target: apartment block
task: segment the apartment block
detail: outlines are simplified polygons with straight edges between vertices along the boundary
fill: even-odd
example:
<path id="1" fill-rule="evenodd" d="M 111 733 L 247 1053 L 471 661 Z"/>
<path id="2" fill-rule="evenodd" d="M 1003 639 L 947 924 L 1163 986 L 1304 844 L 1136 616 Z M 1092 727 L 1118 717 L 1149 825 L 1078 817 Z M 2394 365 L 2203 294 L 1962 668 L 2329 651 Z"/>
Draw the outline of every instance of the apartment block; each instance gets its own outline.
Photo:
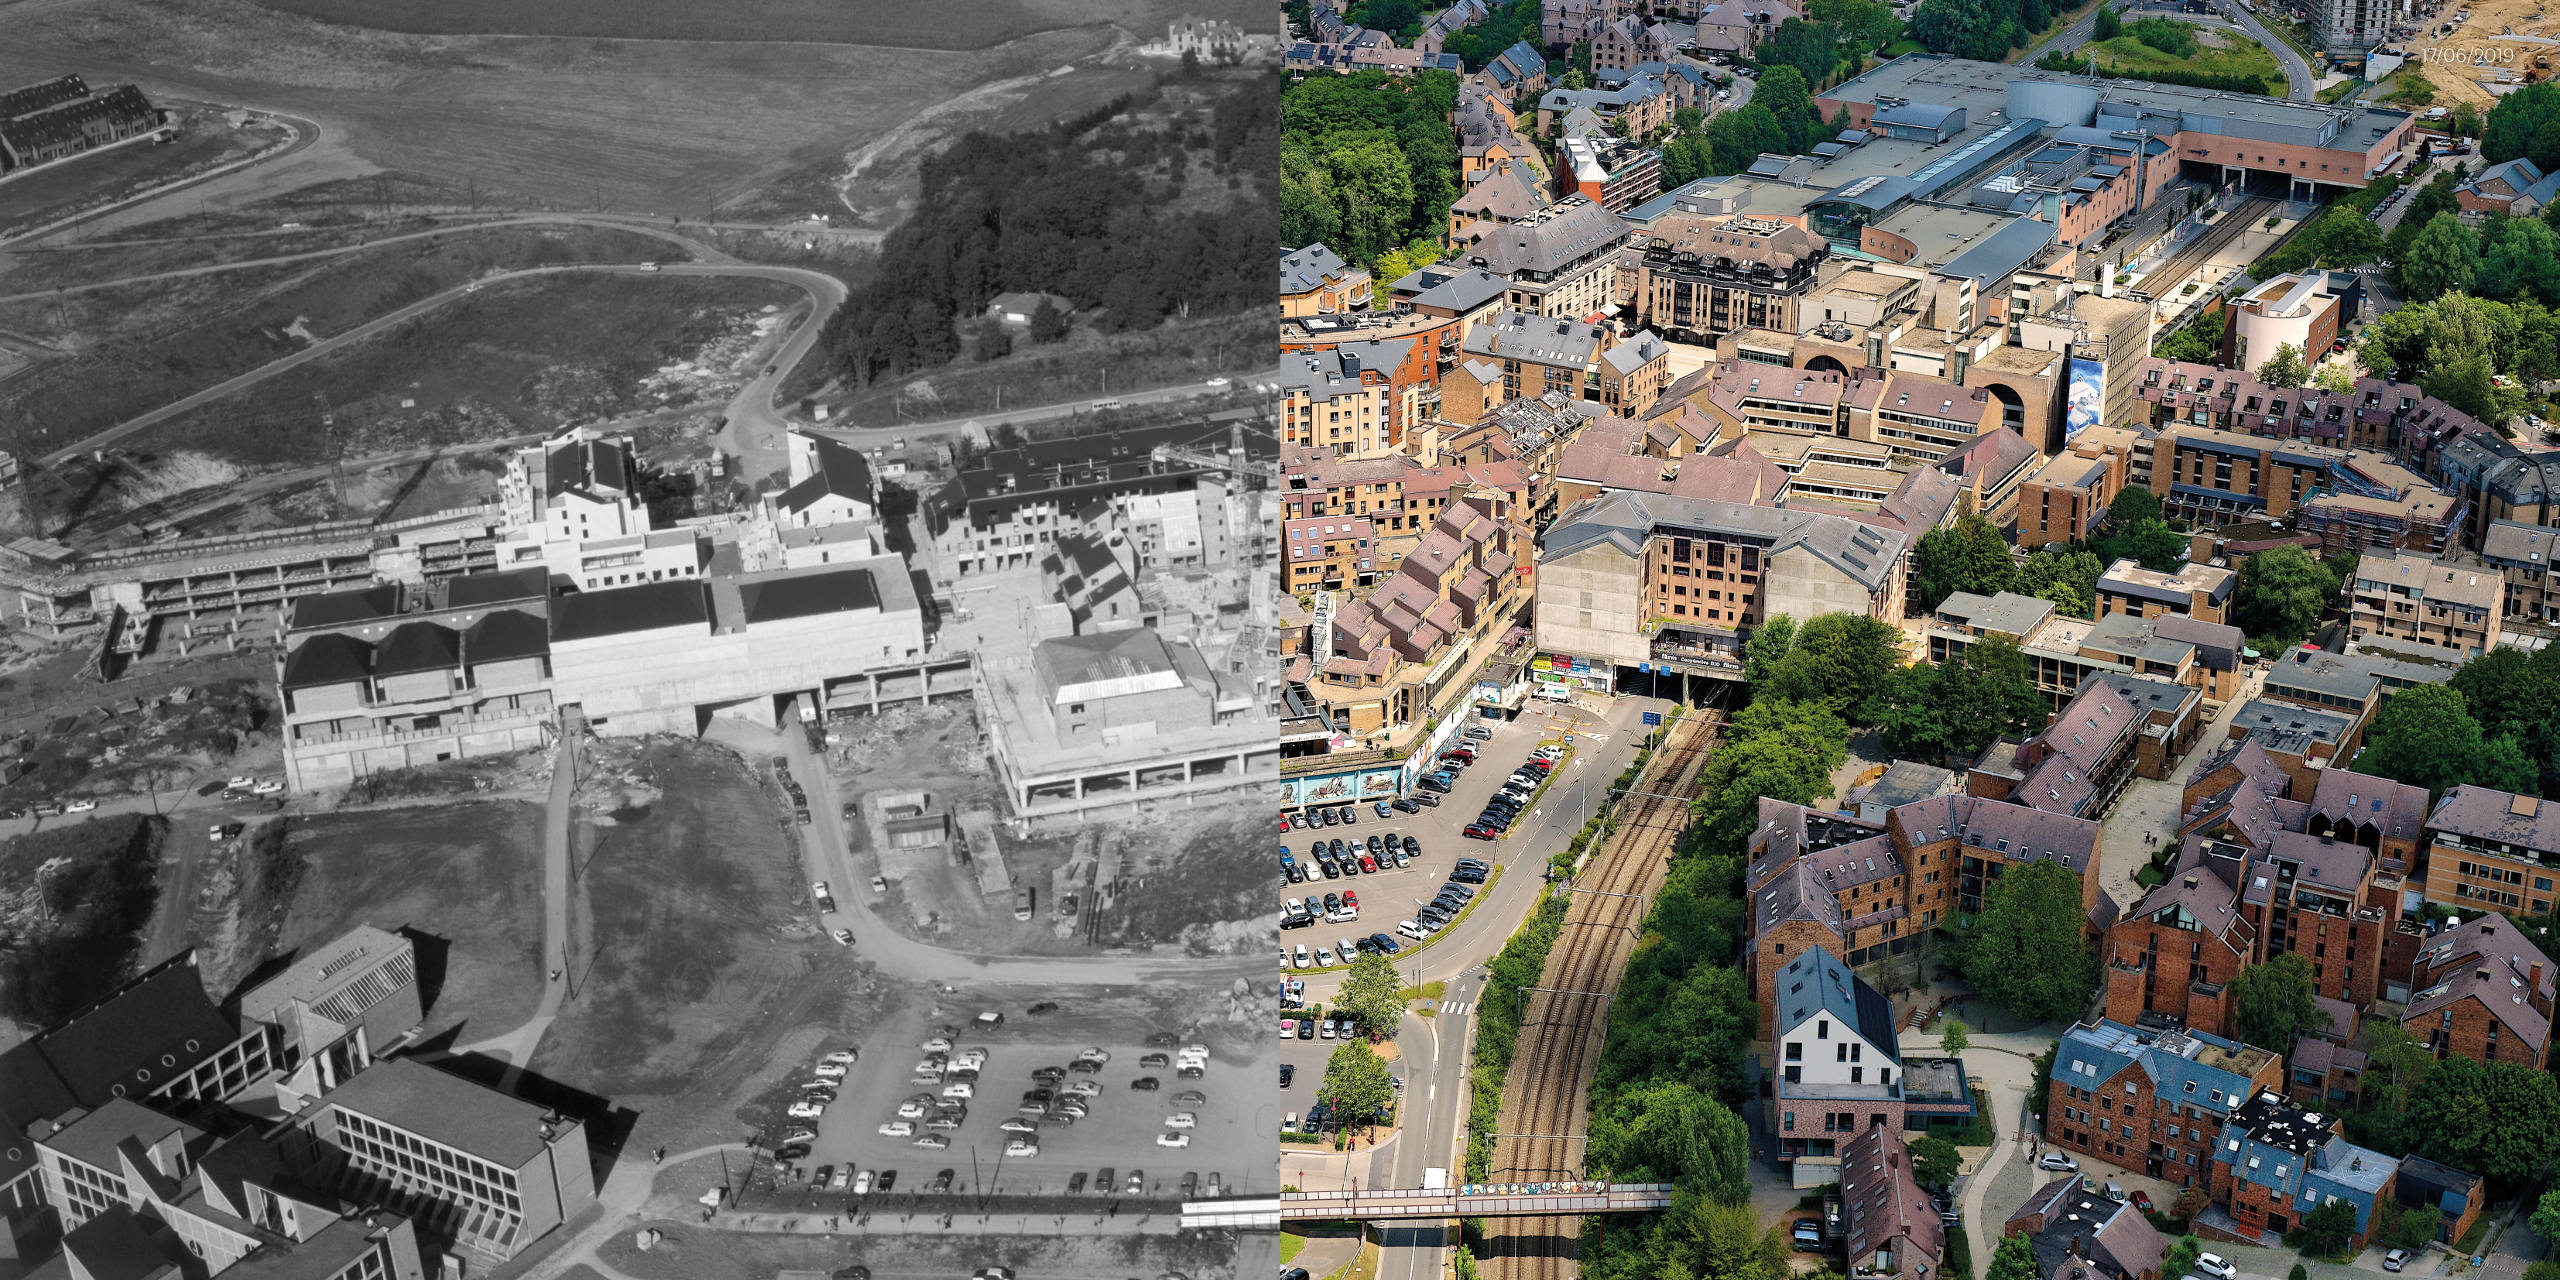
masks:
<path id="1" fill-rule="evenodd" d="M 1967 790 L 1971 794 L 2087 819 L 2101 818 L 2132 776 L 2164 779 L 2205 727 L 2200 693 L 2192 687 L 2149 676 L 2101 670 L 2083 682 L 2044 730 L 2023 742 L 1994 742 L 1967 773 Z"/>
<path id="2" fill-rule="evenodd" d="M 1426 349 L 1411 339 L 1341 343 L 1329 349 L 1283 356 L 1280 378 L 1283 443 L 1319 448 L 1351 457 L 1395 452 L 1423 419 L 1432 373 Z"/>
<path id="3" fill-rule="evenodd" d="M 2502 618 L 2540 625 L 2560 624 L 2560 577 L 2552 573 L 2554 551 L 2560 551 L 2560 531 L 2514 521 L 2491 521 L 2481 542 L 2480 558 L 2483 564 L 2498 571 L 2503 579 Z"/>
<path id="4" fill-rule="evenodd" d="M 2211 1188 L 2215 1211 L 2198 1216 L 2194 1229 L 2207 1239 L 2273 1246 L 2321 1205 L 2344 1200 L 2356 1210 L 2352 1247 L 2363 1247 L 2376 1205 L 2393 1196 L 2399 1160 L 2351 1143 L 2343 1136 L 2343 1119 L 2336 1114 L 2305 1110 L 2284 1098 L 2280 1089 L 2263 1089 L 2241 1106 L 2224 1125 L 2213 1153 Z"/>
<path id="5" fill-rule="evenodd" d="M 2538 1070 L 2548 1067 L 2555 991 L 2560 975 L 2546 955 L 2505 915 L 2491 911 L 2428 938 L 2410 973 L 2412 994 L 2400 1017 L 2401 1027 L 2440 1058 L 2459 1056 L 2482 1062 L 2520 1063 Z"/>
<path id="6" fill-rule="evenodd" d="M 410 1059 L 378 1062 L 298 1114 L 284 1148 L 285 1162 L 297 1172 L 353 1198 L 403 1207 L 429 1230 L 494 1263 L 512 1257 L 596 1200 L 596 1188 L 584 1126 L 577 1120 Z"/>
<path id="7" fill-rule="evenodd" d="M 2151 487 L 2168 515 L 2210 525 L 2250 519 L 2289 519 L 2315 490 L 2334 487 L 2333 474 L 2346 455 L 2343 450 L 2209 428 L 2163 423 L 2154 445 Z"/>
<path id="8" fill-rule="evenodd" d="M 1575 194 L 1499 222 L 1487 220 L 1464 227 L 1452 248 L 1449 266 L 1479 269 L 1507 282 L 1503 308 L 1537 317 L 1580 319 L 1619 303 L 1617 252 L 1628 243 L 1629 229 L 1610 207 L 1595 198 Z"/>
<path id="9" fill-rule="evenodd" d="M 1836 1164 L 1842 1183 L 1849 1183 L 1861 1139 L 1881 1131 L 1898 1147 L 1902 1132 L 1964 1127 L 1976 1113 L 1960 1058 L 1912 1057 L 1898 1047 L 1896 1024 L 1888 1001 L 1833 952 L 1817 945 L 1794 956 L 1776 974 L 1775 1044 L 1780 1048 L 1775 1089 L 1779 1160 L 1801 1168 L 1809 1164 Z M 1879 1225 L 1870 1249 L 1889 1249 L 1896 1231 Z"/>
<path id="10" fill-rule="evenodd" d="M 2028 549 L 2089 539 L 2118 493 L 2126 486 L 2132 463 L 2135 434 L 2124 428 L 2092 427 L 2073 436 L 2063 452 L 2045 460 L 2019 486 L 2015 514 L 2016 544 Z"/>
<path id="11" fill-rule="evenodd" d="M 2097 581 L 2095 607 L 2101 619 L 2121 614 L 2147 619 L 2176 615 L 2216 624 L 2226 622 L 2237 573 L 2225 567 L 2188 562 L 2169 574 L 2151 570 L 2128 558 L 2112 563 Z"/>
<path id="12" fill-rule="evenodd" d="M 2159 1280 L 2169 1244 L 2135 1205 L 2083 1189 L 2077 1175 L 2065 1175 L 2034 1193 L 2003 1225 L 2003 1234 L 2028 1236 L 2039 1276 L 2054 1280 Z"/>
<path id="13" fill-rule="evenodd" d="M 1396 570 L 1366 594 L 1337 604 L 1327 598 L 1310 627 L 1310 649 L 1288 673 L 1349 736 L 1390 743 L 1403 741 L 1472 692 L 1472 676 L 1484 653 L 1481 642 L 1515 620 L 1528 599 L 1528 579 L 1521 571 L 1531 555 L 1527 529 L 1499 514 L 1504 506 L 1491 495 L 1468 495 L 1452 503 Z"/>
<path id="14" fill-rule="evenodd" d="M 2438 559 L 2424 554 L 2401 552 L 2387 556 L 2368 553 L 2360 558 L 2351 591 L 2350 639 L 2357 641 L 2389 641 L 2419 645 L 2457 659 L 2475 657 L 2495 647 L 2501 634 L 2506 577 L 2472 556 Z"/>
<path id="15" fill-rule="evenodd" d="M 2560 873 L 2560 804 L 2466 784 L 2447 789 L 2428 817 L 2424 883 L 2426 900 L 2462 910 L 2504 910 L 2528 917 L 2547 915 L 2560 900 L 2552 885 Z"/>
<path id="16" fill-rule="evenodd" d="M 2108 1019 L 2073 1026 L 2059 1040 L 2043 1111 L 2046 1142 L 2183 1186 L 2210 1185 L 2222 1129 L 2255 1095 L 2283 1089 L 2282 1061 L 2272 1052 L 2203 1031 L 2141 1028 Z"/>
<path id="17" fill-rule="evenodd" d="M 1802 328 L 1803 303 L 1831 254 L 1827 243 L 1797 220 L 1745 215 L 1719 217 L 1686 215 L 1658 223 L 1644 246 L 1633 298 L 1639 322 L 1677 341 L 1712 344 L 1720 337 L 1747 329 L 1793 333 Z"/>

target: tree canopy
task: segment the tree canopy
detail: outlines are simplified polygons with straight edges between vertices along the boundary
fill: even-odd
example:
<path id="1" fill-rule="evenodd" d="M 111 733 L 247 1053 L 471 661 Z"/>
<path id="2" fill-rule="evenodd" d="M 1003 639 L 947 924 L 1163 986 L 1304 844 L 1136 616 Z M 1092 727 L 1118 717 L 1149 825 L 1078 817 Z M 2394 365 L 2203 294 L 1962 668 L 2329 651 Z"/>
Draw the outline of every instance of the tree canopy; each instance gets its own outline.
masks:
<path id="1" fill-rule="evenodd" d="M 1952 525 L 1923 533 L 1913 553 L 1911 576 L 1913 603 L 1922 610 L 1933 610 L 1951 594 L 1962 591 L 1985 595 L 2014 589 L 2018 579 L 2008 543 L 1996 527 L 1979 514 L 1965 514 Z"/>
<path id="2" fill-rule="evenodd" d="M 2472 716 L 2462 693 L 2450 686 L 2420 685 L 2394 693 L 2375 717 L 2367 733 L 2365 750 L 2356 759 L 2356 770 L 2423 787 L 2435 798 L 2454 785 L 2469 784 L 2528 794 L 2540 794 L 2540 771 L 2512 736 L 2489 736 Z"/>
<path id="3" fill-rule="evenodd" d="M 1349 1016 L 1360 1028 L 1362 1033 L 1374 1039 L 1392 1036 L 1400 1024 L 1404 1013 L 1404 1004 L 1399 995 L 1402 985 L 1392 961 L 1380 954 L 1364 953 L 1354 959 L 1335 1002 L 1335 1012 Z"/>
<path id="4" fill-rule="evenodd" d="M 1870 698 L 1883 689 L 1901 662 L 1904 639 L 1900 629 L 1866 615 L 1842 612 L 1818 615 L 1793 630 L 1792 646 L 1770 667 L 1764 690 L 1777 699 L 1825 704 L 1849 723 L 1866 723 L 1864 712 Z"/>
<path id="5" fill-rule="evenodd" d="M 1280 126 L 1272 92 L 1260 77 L 1225 81 L 1191 129 L 1164 130 L 1130 118 L 1126 97 L 1042 131 L 1002 135 L 973 131 L 922 164 L 916 209 L 884 238 L 875 275 L 859 284 L 828 322 L 819 342 L 844 376 L 859 386 L 948 362 L 962 354 L 958 320 L 977 315 L 1001 291 L 1033 291 L 1061 295 L 1114 331 L 1152 328 L 1172 314 L 1214 315 L 1271 305 L 1267 266 L 1280 250 L 1270 158 Z M 1207 176 L 1220 194 L 1205 208 L 1184 187 L 1199 161 L 1187 158 L 1186 136 L 1206 139 Z M 1443 107 L 1430 118 L 1450 173 L 1455 173 L 1454 143 Z"/>
<path id="6" fill-rule="evenodd" d="M 1456 105 L 1457 79 L 1446 71 L 1391 78 L 1380 71 L 1344 76 L 1316 76 L 1288 85 L 1281 92 L 1280 179 L 1280 236 L 1289 248 L 1322 242 L 1347 261 L 1367 265 L 1419 238 L 1436 239 L 1445 227 L 1448 210 L 1459 194 L 1457 145 L 1447 122 Z"/>
<path id="7" fill-rule="evenodd" d="M 1886 746 L 1894 755 L 1925 761 L 1953 758 L 1970 761 L 2003 735 L 2033 731 L 2047 721 L 2046 700 L 2029 675 L 2023 651 L 2015 641 L 2000 635 L 1985 635 L 1968 646 L 1959 660 L 1896 669 L 1886 687 L 1877 694 L 1868 720 L 1883 731 Z"/>
<path id="8" fill-rule="evenodd" d="M 2265 1047 L 2288 1057 L 2298 1037 L 2327 1029 L 2331 1016 L 2317 1004 L 2316 976 L 2301 955 L 2286 952 L 2265 963 L 2243 967 L 2229 982 L 2229 993 L 2234 1005 L 2234 1025 L 2244 1043 Z"/>
<path id="9" fill-rule="evenodd" d="M 1339 1045 L 1328 1058 L 1322 1089 L 1323 1096 L 1332 1101 L 1341 1128 L 1372 1127 L 1379 1112 L 1394 1100 L 1392 1075 L 1386 1063 L 1364 1038 Z"/>
<path id="10" fill-rule="evenodd" d="M 2233 605 L 2233 621 L 2251 640 L 2265 639 L 2270 645 L 2260 645 L 2262 652 L 2283 649 L 2307 636 L 2320 616 L 2336 599 L 2343 583 L 2336 572 L 2297 546 L 2285 545 L 2248 556 L 2241 562 Z"/>
<path id="11" fill-rule="evenodd" d="M 2419 1154 L 2480 1173 L 2506 1186 L 2518 1186 L 2540 1176 L 2560 1149 L 2560 1089 L 2550 1074 L 2518 1063 L 2482 1063 L 2458 1054 L 2436 1061 L 2411 1096 L 2402 1127 L 2404 1137 Z"/>
<path id="12" fill-rule="evenodd" d="M 2081 876 L 2056 861 L 2010 864 L 1984 888 L 1982 910 L 1974 918 L 1961 946 L 1961 970 L 1974 988 L 2020 1016 L 2040 1021 L 2076 1019 L 2085 1009 L 2099 982 L 2099 958 L 2085 943 L 2086 912 L 2081 900 Z"/>

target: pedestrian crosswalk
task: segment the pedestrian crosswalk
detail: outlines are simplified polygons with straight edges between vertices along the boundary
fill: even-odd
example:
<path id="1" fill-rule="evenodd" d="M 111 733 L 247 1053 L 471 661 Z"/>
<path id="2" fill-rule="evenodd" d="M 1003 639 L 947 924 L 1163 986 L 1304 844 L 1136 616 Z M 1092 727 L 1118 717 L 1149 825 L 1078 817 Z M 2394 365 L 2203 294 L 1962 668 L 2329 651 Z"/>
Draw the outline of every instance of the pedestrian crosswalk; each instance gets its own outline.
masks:
<path id="1" fill-rule="evenodd" d="M 1472 1007 L 1473 1001 L 1466 1001 L 1445 1000 L 1440 1003 L 1440 1012 L 1455 1015 L 1461 1015 L 1467 1013 Z"/>

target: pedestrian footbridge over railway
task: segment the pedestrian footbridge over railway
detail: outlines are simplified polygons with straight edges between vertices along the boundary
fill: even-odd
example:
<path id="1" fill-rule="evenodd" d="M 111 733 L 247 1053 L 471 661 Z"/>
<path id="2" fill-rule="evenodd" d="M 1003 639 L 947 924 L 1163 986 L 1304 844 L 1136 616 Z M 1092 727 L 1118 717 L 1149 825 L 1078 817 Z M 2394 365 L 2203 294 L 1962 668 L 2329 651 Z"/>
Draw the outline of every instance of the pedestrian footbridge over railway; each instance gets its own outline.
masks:
<path id="1" fill-rule="evenodd" d="M 1274 1227 L 1290 1221 L 1431 1221 L 1457 1218 L 1571 1215 L 1657 1211 L 1671 1206 L 1675 1184 L 1620 1184 L 1586 1181 L 1526 1184 L 1473 1184 L 1446 1188 L 1284 1193 L 1278 1196 L 1185 1201 L 1182 1207 L 1182 1226 Z"/>

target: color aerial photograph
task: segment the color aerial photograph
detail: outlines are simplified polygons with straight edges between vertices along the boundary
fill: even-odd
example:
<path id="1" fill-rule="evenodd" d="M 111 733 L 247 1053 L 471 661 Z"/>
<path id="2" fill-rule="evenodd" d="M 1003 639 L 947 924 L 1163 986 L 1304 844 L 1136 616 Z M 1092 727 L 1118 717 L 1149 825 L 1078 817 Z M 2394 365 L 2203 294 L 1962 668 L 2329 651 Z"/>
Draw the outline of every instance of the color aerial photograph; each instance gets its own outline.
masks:
<path id="1" fill-rule="evenodd" d="M 2560 964 L 2560 217 L 2560 25 L 2540 4 L 2333 0 L 1290 0 L 1280 76 L 1280 930 L 1279 1197 L 1215 1210 L 1280 1230 L 1281 1280 L 2354 1280 L 2369 1275 L 2560 1280 L 2560 1093 L 2551 1046 Z"/>
<path id="2" fill-rule="evenodd" d="M 1273 936 L 1252 855 L 1281 760 L 1277 308 L 1280 16 L 1233 0 L 996 0 L 962 9 L 855 1 L 0 0 L 0 1280 L 1263 1280 L 1278 1265 Z"/>

